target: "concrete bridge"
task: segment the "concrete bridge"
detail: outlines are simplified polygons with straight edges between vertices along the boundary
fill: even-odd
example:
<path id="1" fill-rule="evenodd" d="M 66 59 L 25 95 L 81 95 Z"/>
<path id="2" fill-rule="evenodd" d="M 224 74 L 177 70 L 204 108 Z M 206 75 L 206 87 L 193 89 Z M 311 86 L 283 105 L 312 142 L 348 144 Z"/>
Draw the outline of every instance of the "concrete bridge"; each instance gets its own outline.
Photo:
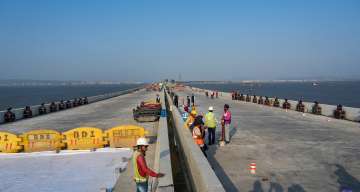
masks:
<path id="1" fill-rule="evenodd" d="M 222 113 L 222 108 L 225 103 L 230 105 L 233 117 L 233 128 L 231 132 L 231 143 L 223 147 L 215 146 L 210 146 L 207 160 L 192 140 L 190 132 L 183 128 L 179 110 L 173 105 L 169 96 L 162 93 L 163 109 L 167 108 L 167 117 L 161 117 L 159 122 L 151 123 L 137 123 L 132 116 L 132 109 L 143 100 L 153 99 L 158 92 L 148 92 L 142 89 L 129 93 L 113 97 L 76 108 L 6 124 L 0 125 L 0 131 L 8 131 L 16 133 L 37 129 L 51 129 L 63 131 L 82 126 L 89 126 L 105 129 L 124 124 L 136 124 L 143 127 L 149 131 L 152 144 L 147 155 L 148 165 L 158 171 L 166 173 L 166 177 L 149 182 L 153 191 L 251 191 L 258 192 L 269 191 L 273 192 L 292 191 L 315 191 L 334 192 L 346 188 L 356 191 L 360 191 L 360 150 L 360 127 L 359 123 L 300 113 L 244 102 L 231 100 L 229 94 L 224 93 L 217 99 L 209 99 L 201 92 L 194 92 L 189 88 L 177 93 L 181 99 L 194 93 L 197 107 L 200 112 L 205 113 L 210 105 L 215 107 L 215 113 L 219 119 Z M 132 180 L 132 167 L 130 162 L 115 184 L 115 191 L 134 191 L 135 186 Z M 255 175 L 251 174 L 248 168 L 250 163 L 256 163 L 257 170 Z M 20 177 L 9 170 L 8 175 Z M 0 191 L 6 191 L 6 188 L 2 188 L 0 183 Z M 7 166 L 0 161 L 0 167 Z M 219 137 L 220 129 L 216 129 Z"/>

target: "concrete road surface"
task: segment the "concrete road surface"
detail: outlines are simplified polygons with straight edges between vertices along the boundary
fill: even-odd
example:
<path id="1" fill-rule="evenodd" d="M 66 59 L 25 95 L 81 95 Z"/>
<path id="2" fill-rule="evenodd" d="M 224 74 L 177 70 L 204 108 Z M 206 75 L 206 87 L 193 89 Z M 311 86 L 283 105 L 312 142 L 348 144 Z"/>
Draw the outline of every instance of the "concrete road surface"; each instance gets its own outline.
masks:
<path id="1" fill-rule="evenodd" d="M 350 189 L 354 192 L 360 190 L 360 123 L 331 119 L 326 117 L 300 113 L 293 111 L 287 111 L 271 107 L 238 101 L 233 101 L 227 98 L 212 99 L 206 98 L 204 93 L 195 93 L 195 102 L 200 112 L 205 113 L 210 105 L 215 107 L 215 113 L 219 121 L 223 112 L 224 103 L 230 104 L 232 115 L 231 143 L 224 147 L 210 146 L 208 153 L 210 163 L 227 191 L 262 192 L 281 192 L 285 191 L 294 192 L 308 191 L 313 192 L 337 192 L 343 189 Z M 252 175 L 249 170 L 249 163 L 256 163 L 256 174 Z M 179 92 L 180 100 L 187 95 L 191 95 L 190 91 Z M 217 130 L 218 138 L 220 135 L 220 126 Z"/>

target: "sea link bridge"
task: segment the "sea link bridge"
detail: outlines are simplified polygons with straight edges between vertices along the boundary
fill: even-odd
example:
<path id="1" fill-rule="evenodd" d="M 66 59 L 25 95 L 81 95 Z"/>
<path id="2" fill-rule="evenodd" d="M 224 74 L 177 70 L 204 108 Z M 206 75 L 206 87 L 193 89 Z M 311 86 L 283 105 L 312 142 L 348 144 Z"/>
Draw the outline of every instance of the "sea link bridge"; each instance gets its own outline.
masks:
<path id="1" fill-rule="evenodd" d="M 162 91 L 150 91 L 140 88 L 125 92 L 89 99 L 89 104 L 80 107 L 0 125 L 0 132 L 19 136 L 19 143 L 23 142 L 21 135 L 33 130 L 44 129 L 65 133 L 76 128 L 95 128 L 104 143 L 107 137 L 106 133 L 113 128 L 132 126 L 141 127 L 142 132 L 151 142 L 146 158 L 150 167 L 157 171 L 165 173 L 165 177 L 149 180 L 150 191 L 205 191 L 216 192 L 221 191 L 268 192 L 294 192 L 313 191 L 317 192 L 360 191 L 360 124 L 356 121 L 360 114 L 360 110 L 352 108 L 347 113 L 354 121 L 335 119 L 326 115 L 314 115 L 236 100 L 232 100 L 230 93 L 220 92 L 218 98 L 211 99 L 205 96 L 204 90 L 191 87 L 179 87 L 169 84 Z M 75 150 L 47 151 L 31 153 L 0 153 L 0 191 L 105 191 L 111 188 L 115 191 L 135 191 L 135 185 L 132 179 L 131 148 L 118 148 L 104 147 L 100 144 L 91 149 Z M 224 104 L 229 104 L 232 113 L 231 142 L 224 146 L 212 145 L 207 152 L 208 158 L 204 157 L 198 146 L 194 143 L 190 131 L 184 128 L 182 116 L 183 110 L 183 100 L 186 104 L 186 96 L 195 95 L 195 103 L 198 113 L 205 114 L 209 106 L 214 106 L 216 116 L 220 121 Z M 132 111 L 141 101 L 154 99 L 159 93 L 163 107 L 159 122 L 140 123 L 133 120 Z M 169 93 L 179 95 L 179 109 L 175 106 Z M 6 142 L 1 134 L 0 148 L 4 148 Z M 334 106 L 324 106 L 324 111 L 331 111 Z M 221 129 L 219 124 L 216 132 L 219 139 Z M 250 171 L 250 165 L 256 166 L 256 172 Z"/>

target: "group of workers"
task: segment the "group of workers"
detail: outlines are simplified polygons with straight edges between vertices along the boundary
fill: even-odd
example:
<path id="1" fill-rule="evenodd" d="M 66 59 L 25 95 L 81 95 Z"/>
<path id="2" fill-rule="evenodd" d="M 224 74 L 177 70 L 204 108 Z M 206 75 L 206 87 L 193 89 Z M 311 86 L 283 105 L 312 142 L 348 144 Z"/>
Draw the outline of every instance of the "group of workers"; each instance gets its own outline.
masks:
<path id="1" fill-rule="evenodd" d="M 70 108 L 75 107 L 82 105 L 88 104 L 88 98 L 86 97 L 82 98 L 75 98 L 72 102 L 69 100 L 68 99 L 65 103 L 62 99 L 57 105 L 55 102 L 51 102 L 49 106 L 49 112 L 54 112 Z M 16 120 L 16 116 L 14 112 L 12 112 L 12 108 L 10 106 L 4 114 L 4 123 L 13 122 Z M 31 106 L 26 106 L 23 111 L 23 118 L 29 118 L 33 117 L 33 113 L 30 107 Z M 38 109 L 38 114 L 41 115 L 46 114 L 48 111 L 46 105 L 45 107 L 45 103 L 42 103 Z"/>
<path id="2" fill-rule="evenodd" d="M 205 95 L 208 99 L 209 97 L 209 95 L 211 99 L 218 98 L 219 94 L 218 91 L 212 91 L 210 95 L 209 93 L 209 91 L 205 91 Z"/>
<path id="3" fill-rule="evenodd" d="M 215 140 L 216 136 L 215 135 L 218 122 L 214 113 L 214 107 L 210 106 L 207 113 L 203 117 L 203 115 L 197 113 L 195 106 L 192 106 L 192 108 L 186 120 L 185 119 L 184 127 L 192 132 L 192 136 L 195 142 L 200 148 L 204 155 L 207 156 L 206 151 L 209 146 L 215 144 Z M 226 144 L 230 142 L 230 135 L 231 113 L 229 109 L 230 108 L 228 104 L 224 104 L 224 112 L 221 118 L 221 124 L 222 128 L 221 141 L 224 141 Z M 206 133 L 207 129 L 208 140 L 208 144 L 205 143 Z M 185 113 L 188 111 L 184 108 Z"/>

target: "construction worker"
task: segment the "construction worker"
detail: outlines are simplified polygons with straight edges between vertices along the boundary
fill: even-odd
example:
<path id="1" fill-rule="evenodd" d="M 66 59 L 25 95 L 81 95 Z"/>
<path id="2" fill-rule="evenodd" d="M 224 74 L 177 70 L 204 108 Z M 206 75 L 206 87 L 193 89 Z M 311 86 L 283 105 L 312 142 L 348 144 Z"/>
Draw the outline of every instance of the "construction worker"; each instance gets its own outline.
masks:
<path id="1" fill-rule="evenodd" d="M 190 113 L 190 114 L 185 122 L 184 127 L 189 129 L 189 127 L 190 129 L 192 124 L 193 124 L 197 114 L 196 110 L 192 110 Z"/>
<path id="2" fill-rule="evenodd" d="M 136 184 L 136 186 L 137 192 L 148 192 L 148 180 L 149 176 L 159 178 L 164 176 L 164 174 L 162 173 L 157 173 L 148 168 L 147 165 L 145 157 L 149 145 L 147 139 L 142 137 L 138 139 L 137 138 L 136 149 L 135 151 L 134 151 L 132 159 L 134 171 L 134 180 Z"/>
<path id="3" fill-rule="evenodd" d="M 156 103 L 160 103 L 160 97 L 158 93 L 156 96 Z"/>
<path id="4" fill-rule="evenodd" d="M 204 141 L 203 127 L 201 126 L 204 124 L 200 115 L 199 118 L 196 118 L 193 125 L 194 127 L 192 131 L 192 136 L 194 140 L 195 143 L 199 146 L 205 157 L 207 157 L 206 152 L 207 148 Z"/>
<path id="5" fill-rule="evenodd" d="M 187 98 L 187 106 L 190 107 L 191 105 L 190 101 L 190 97 L 188 95 Z"/>
<path id="6" fill-rule="evenodd" d="M 224 106 L 224 113 L 221 120 L 225 127 L 225 143 L 229 143 L 230 141 L 230 137 L 229 132 L 230 132 L 231 116 L 231 112 L 229 110 L 229 106 L 230 105 L 226 104 Z"/>
<path id="7" fill-rule="evenodd" d="M 194 107 L 195 104 L 195 97 L 193 93 L 191 96 L 191 102 Z"/>
<path id="8" fill-rule="evenodd" d="M 205 128 L 207 128 L 208 132 L 208 145 L 216 144 L 215 143 L 215 132 L 217 124 L 217 121 L 213 112 L 214 110 L 214 109 L 211 105 L 208 109 L 209 112 L 205 115 Z"/>

